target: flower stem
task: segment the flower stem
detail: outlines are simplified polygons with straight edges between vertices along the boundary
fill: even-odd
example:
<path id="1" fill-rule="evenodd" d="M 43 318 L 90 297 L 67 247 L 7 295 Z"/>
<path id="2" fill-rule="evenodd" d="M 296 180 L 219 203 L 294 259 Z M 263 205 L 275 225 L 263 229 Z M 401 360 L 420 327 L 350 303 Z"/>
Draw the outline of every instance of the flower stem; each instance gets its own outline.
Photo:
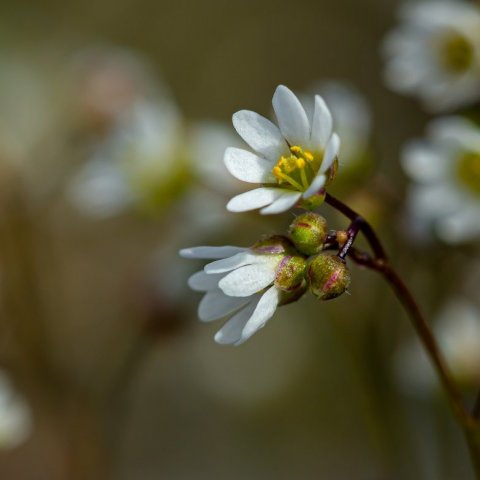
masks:
<path id="1" fill-rule="evenodd" d="M 468 411 L 463 398 L 451 374 L 436 340 L 429 325 L 410 291 L 389 262 L 384 249 L 377 235 L 371 226 L 363 217 L 339 200 L 327 194 L 324 201 L 353 221 L 348 230 L 357 228 L 362 232 L 372 248 L 373 256 L 365 252 L 359 251 L 352 246 L 353 241 L 347 242 L 340 252 L 343 255 L 347 255 L 358 264 L 376 271 L 381 274 L 388 283 L 401 303 L 404 307 L 419 338 L 434 367 L 447 395 L 453 413 L 464 432 L 470 451 L 476 474 L 476 478 L 480 480 L 480 392 L 472 414 Z"/>

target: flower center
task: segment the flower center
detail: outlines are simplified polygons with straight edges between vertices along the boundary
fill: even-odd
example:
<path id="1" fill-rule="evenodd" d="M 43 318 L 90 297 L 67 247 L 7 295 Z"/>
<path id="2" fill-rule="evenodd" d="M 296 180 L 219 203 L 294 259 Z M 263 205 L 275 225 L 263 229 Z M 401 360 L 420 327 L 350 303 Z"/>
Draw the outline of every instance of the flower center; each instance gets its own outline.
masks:
<path id="1" fill-rule="evenodd" d="M 442 60 L 445 67 L 450 71 L 456 73 L 461 73 L 466 71 L 471 65 L 473 61 L 474 53 L 473 47 L 470 41 L 462 35 L 452 32 L 445 36 L 442 40 L 441 48 L 442 52 Z"/>
<path id="2" fill-rule="evenodd" d="M 480 196 L 480 152 L 466 152 L 459 157 L 457 165 L 457 175 L 462 184 L 467 187 L 470 191 L 479 196 Z"/>
<path id="3" fill-rule="evenodd" d="M 305 150 L 298 146 L 293 146 L 289 148 L 291 153 L 289 156 L 281 156 L 278 162 L 272 170 L 273 175 L 275 176 L 279 184 L 299 191 L 303 191 L 307 190 L 319 169 L 322 161 L 323 155 L 314 155 L 312 152 Z"/>

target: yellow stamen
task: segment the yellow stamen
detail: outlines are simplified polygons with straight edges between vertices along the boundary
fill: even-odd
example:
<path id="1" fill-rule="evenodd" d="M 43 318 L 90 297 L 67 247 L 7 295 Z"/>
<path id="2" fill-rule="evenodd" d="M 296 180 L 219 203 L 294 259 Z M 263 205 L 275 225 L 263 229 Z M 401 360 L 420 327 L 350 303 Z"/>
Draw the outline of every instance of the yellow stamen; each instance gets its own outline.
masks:
<path id="1" fill-rule="evenodd" d="M 303 153 L 306 160 L 310 162 L 313 161 L 314 157 L 312 153 L 308 151 L 304 151 Z"/>
<path id="2" fill-rule="evenodd" d="M 286 188 L 292 188 L 301 192 L 306 191 L 317 174 L 320 167 L 324 152 L 320 152 L 316 158 L 311 151 L 303 150 L 299 145 L 294 145 L 290 147 L 291 156 L 281 156 L 277 164 L 273 167 L 272 172 L 280 185 L 285 185 Z"/>

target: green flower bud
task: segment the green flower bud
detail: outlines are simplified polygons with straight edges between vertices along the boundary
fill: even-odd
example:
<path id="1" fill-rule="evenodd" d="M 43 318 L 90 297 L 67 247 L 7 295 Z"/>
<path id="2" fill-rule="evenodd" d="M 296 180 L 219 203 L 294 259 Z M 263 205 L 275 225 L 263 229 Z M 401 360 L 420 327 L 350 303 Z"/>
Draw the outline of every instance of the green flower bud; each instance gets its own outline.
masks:
<path id="1" fill-rule="evenodd" d="M 250 249 L 255 253 L 265 255 L 276 255 L 287 254 L 294 255 L 296 252 L 294 245 L 292 243 L 287 237 L 279 235 L 272 235 L 264 238 L 256 242 Z"/>
<path id="2" fill-rule="evenodd" d="M 299 205 L 303 208 L 307 210 L 313 210 L 317 208 L 321 205 L 322 205 L 324 201 L 326 196 L 326 192 L 322 190 L 322 191 L 313 195 L 306 199 L 302 199 L 299 203 Z"/>
<path id="3" fill-rule="evenodd" d="M 295 218 L 289 228 L 290 237 L 298 251 L 308 256 L 317 254 L 321 251 L 328 233 L 328 228 L 327 221 L 322 216 L 312 212 L 307 212 Z"/>
<path id="4" fill-rule="evenodd" d="M 274 284 L 276 287 L 283 291 L 289 292 L 294 291 L 300 287 L 304 281 L 304 277 L 306 268 L 306 261 L 304 257 L 297 255 L 285 255 L 281 260 L 277 266 Z"/>
<path id="5" fill-rule="evenodd" d="M 349 271 L 344 261 L 335 255 L 321 254 L 311 259 L 308 265 L 307 272 L 307 277 L 312 293 L 318 298 L 322 300 L 327 300 L 335 298 L 342 294 L 347 290 L 351 280 Z"/>
<path id="6" fill-rule="evenodd" d="M 301 298 L 305 294 L 308 289 L 308 284 L 304 278 L 302 282 L 296 289 L 287 292 L 285 291 L 281 291 L 281 296 L 279 306 L 286 305 L 295 302 Z"/>

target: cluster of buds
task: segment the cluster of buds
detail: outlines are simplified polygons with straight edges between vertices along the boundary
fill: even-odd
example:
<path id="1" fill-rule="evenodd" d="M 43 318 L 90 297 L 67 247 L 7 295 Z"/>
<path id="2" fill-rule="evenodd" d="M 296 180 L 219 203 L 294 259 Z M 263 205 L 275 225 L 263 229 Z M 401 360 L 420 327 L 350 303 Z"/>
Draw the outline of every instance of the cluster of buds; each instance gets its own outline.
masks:
<path id="1" fill-rule="evenodd" d="M 258 242 L 251 247 L 252 252 L 262 255 L 279 255 L 279 260 L 276 267 L 274 284 L 282 293 L 281 304 L 287 304 L 297 300 L 309 289 L 319 300 L 329 300 L 337 297 L 346 291 L 350 284 L 350 273 L 344 260 L 338 256 L 324 251 L 329 235 L 328 225 L 326 219 L 320 215 L 312 212 L 307 212 L 296 217 L 289 228 L 289 237 L 277 235 L 268 237 Z"/>

